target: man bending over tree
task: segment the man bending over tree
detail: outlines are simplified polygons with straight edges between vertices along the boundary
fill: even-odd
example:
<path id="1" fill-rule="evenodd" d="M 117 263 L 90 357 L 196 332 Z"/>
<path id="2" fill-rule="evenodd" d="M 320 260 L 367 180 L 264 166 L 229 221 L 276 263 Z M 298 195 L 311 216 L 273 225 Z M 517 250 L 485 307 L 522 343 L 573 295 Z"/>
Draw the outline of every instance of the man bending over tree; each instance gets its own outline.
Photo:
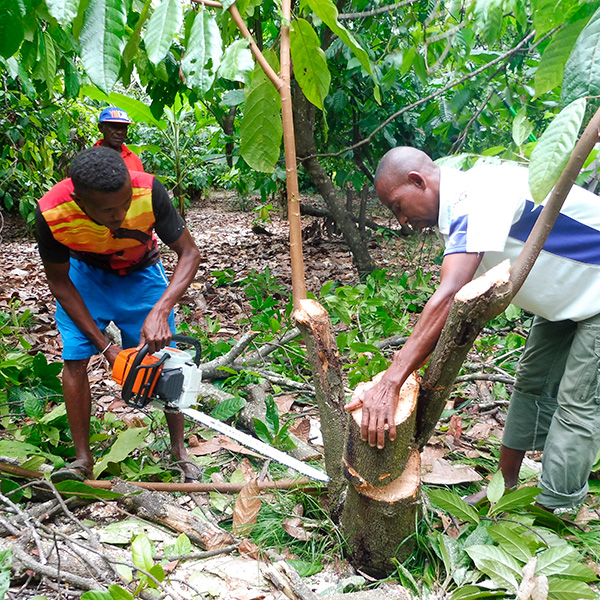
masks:
<path id="1" fill-rule="evenodd" d="M 74 158 L 70 167 L 71 178 L 57 183 L 39 202 L 36 212 L 36 236 L 49 287 L 56 300 L 56 320 L 63 344 L 63 387 L 68 419 L 75 450 L 75 462 L 53 473 L 53 481 L 90 478 L 94 461 L 89 446 L 91 395 L 87 372 L 89 358 L 99 351 L 112 365 L 121 348 L 108 340 L 102 332 L 112 320 L 121 330 L 123 347 L 139 347 L 147 342 L 149 354 L 169 345 L 174 328 L 173 307 L 194 278 L 200 259 L 199 251 L 183 221 L 173 206 L 163 185 L 151 175 L 140 172 L 129 172 L 120 155 L 112 149 L 99 146 L 85 150 Z M 183 414 L 166 413 L 173 454 L 186 478 L 192 479 L 199 473 L 185 448 Z M 169 283 L 161 263 L 156 235 L 177 254 L 178 262 Z"/>
<path id="2" fill-rule="evenodd" d="M 588 478 L 600 445 L 600 204 L 597 196 L 576 186 L 571 191 L 537 261 L 513 302 L 535 315 L 518 371 L 504 432 L 499 463 L 507 487 L 517 486 L 521 463 L 527 450 L 544 450 L 537 503 L 560 513 L 578 506 L 588 493 Z M 440 286 L 427 303 L 411 335 L 378 384 L 363 392 L 345 408 L 352 410 L 363 404 L 361 436 L 373 446 L 383 447 L 388 426 L 390 439 L 396 438 L 393 417 L 400 387 L 412 371 L 421 367 L 433 351 L 449 313 L 455 294 L 471 279 L 507 259 L 514 263 L 540 212 L 530 197 L 527 168 L 507 164 L 477 166 L 467 172 L 437 166 L 426 154 L 413 148 L 397 147 L 385 154 L 376 172 L 376 190 L 380 199 L 395 215 L 399 222 L 409 224 L 415 229 L 436 226 L 445 243 Z"/>

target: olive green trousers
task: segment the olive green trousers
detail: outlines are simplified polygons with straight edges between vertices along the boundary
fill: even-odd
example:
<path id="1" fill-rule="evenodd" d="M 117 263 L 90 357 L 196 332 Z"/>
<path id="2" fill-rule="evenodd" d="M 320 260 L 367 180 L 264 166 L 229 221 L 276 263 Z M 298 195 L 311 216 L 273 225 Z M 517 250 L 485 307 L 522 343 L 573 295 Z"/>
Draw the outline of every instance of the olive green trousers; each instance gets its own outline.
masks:
<path id="1" fill-rule="evenodd" d="M 543 490 L 535 500 L 548 508 L 573 508 L 582 502 L 588 492 L 588 478 L 600 446 L 600 314 L 584 321 L 566 321 L 552 322 L 537 316 L 534 318 L 523 355 L 518 366 L 515 389 L 510 404 L 502 442 L 508 448 L 519 450 L 543 450 L 541 478 L 538 485 Z"/>

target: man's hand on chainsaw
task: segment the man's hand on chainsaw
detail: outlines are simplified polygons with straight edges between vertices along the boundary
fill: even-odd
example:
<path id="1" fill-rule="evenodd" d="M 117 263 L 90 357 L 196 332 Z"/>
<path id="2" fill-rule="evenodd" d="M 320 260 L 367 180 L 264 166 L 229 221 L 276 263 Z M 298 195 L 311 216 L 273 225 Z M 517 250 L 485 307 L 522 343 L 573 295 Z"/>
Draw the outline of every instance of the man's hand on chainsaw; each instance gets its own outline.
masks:
<path id="1" fill-rule="evenodd" d="M 106 351 L 104 355 L 108 361 L 111 367 L 113 366 L 117 356 L 122 350 L 121 346 L 113 343 L 109 347 Z"/>
<path id="2" fill-rule="evenodd" d="M 148 345 L 148 353 L 152 354 L 169 345 L 171 341 L 172 335 L 167 318 L 158 318 L 153 315 L 152 310 L 145 321 L 140 334 L 140 341 L 137 347 L 138 350 L 142 348 L 146 342 Z"/>

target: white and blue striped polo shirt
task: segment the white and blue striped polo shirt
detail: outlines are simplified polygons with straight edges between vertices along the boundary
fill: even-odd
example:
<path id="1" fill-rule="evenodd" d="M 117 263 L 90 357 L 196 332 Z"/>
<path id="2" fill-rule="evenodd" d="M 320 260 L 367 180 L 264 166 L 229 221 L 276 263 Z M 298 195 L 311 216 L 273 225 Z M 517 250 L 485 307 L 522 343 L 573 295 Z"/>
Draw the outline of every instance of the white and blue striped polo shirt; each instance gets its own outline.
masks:
<path id="1" fill-rule="evenodd" d="M 543 206 L 535 208 L 529 190 L 527 168 L 503 163 L 502 165 L 479 165 L 465 172 L 442 166 L 440 170 L 440 207 L 438 228 L 445 245 L 445 255 L 455 253 L 485 253 L 477 276 L 507 259 L 513 263 L 520 252 Z M 600 198 L 575 185 L 569 195 L 536 263 L 513 302 L 520 307 L 553 321 L 568 319 L 579 321 L 600 313 Z"/>

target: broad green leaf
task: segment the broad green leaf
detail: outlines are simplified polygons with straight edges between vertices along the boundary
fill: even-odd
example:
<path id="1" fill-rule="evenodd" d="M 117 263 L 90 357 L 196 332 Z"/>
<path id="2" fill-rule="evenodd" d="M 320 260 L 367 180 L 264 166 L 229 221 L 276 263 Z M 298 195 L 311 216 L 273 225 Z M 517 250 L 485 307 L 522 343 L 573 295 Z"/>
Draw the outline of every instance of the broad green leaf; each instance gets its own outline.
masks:
<path id="1" fill-rule="evenodd" d="M 39 421 L 40 424 L 48 424 L 66 415 L 66 406 L 63 402 L 55 407 L 49 412 L 45 414 Z"/>
<path id="2" fill-rule="evenodd" d="M 298 559 L 287 559 L 286 562 L 292 566 L 298 573 L 302 577 L 308 577 L 317 573 L 323 570 L 323 566 L 319 560 L 312 562 L 307 561 Z"/>
<path id="3" fill-rule="evenodd" d="M 562 545 L 553 547 L 545 550 L 537 555 L 537 563 L 535 573 L 537 575 L 543 574 L 548 576 L 555 575 L 568 575 L 569 565 L 578 562 L 580 558 L 576 550 L 567 543 Z"/>
<path id="4" fill-rule="evenodd" d="M 338 21 L 338 11 L 334 3 L 330 0 L 307 0 L 307 3 L 315 14 L 346 44 L 357 58 L 364 69 L 373 79 L 375 85 L 374 92 L 375 98 L 380 104 L 380 92 L 378 84 L 373 68 L 372 64 L 367 53 L 358 43 L 352 34 L 342 25 Z"/>
<path id="5" fill-rule="evenodd" d="M 509 512 L 516 509 L 523 508 L 530 505 L 535 497 L 539 494 L 541 490 L 535 487 L 523 487 L 505 494 L 502 498 L 490 511 L 490 515 L 498 514 L 502 512 Z"/>
<path id="6" fill-rule="evenodd" d="M 6 592 L 9 590 L 11 581 L 11 574 L 10 569 L 6 570 L 0 571 L 0 598 L 6 598 Z"/>
<path id="7" fill-rule="evenodd" d="M 27 416 L 31 418 L 40 418 L 44 413 L 44 405 L 41 399 L 37 398 L 31 391 L 25 390 L 22 394 L 23 407 Z"/>
<path id="8" fill-rule="evenodd" d="M 80 39 L 82 64 L 86 72 L 94 84 L 107 94 L 118 80 L 121 63 L 121 54 L 124 46 L 126 17 L 125 4 L 123 0 L 95 0 L 90 2 L 85 14 Z"/>
<path id="9" fill-rule="evenodd" d="M 212 86 L 223 54 L 221 35 L 215 19 L 209 11 L 203 10 L 196 14 L 191 30 L 187 47 L 182 62 L 182 69 L 187 79 L 187 84 L 201 94 L 206 93 Z"/>
<path id="10" fill-rule="evenodd" d="M 328 69 L 326 56 L 320 46 L 320 40 L 310 23 L 304 19 L 295 19 L 293 23 L 293 27 L 290 33 L 290 47 L 294 70 L 294 75 L 307 99 L 313 104 L 323 111 L 324 98 L 328 95 L 331 77 Z"/>
<path id="11" fill-rule="evenodd" d="M 556 27 L 564 23 L 565 11 L 564 7 L 559 0 L 532 0 L 532 6 L 533 24 L 536 34 L 535 40 L 537 40 Z"/>
<path id="12" fill-rule="evenodd" d="M 495 523 L 488 528 L 488 532 L 491 537 L 512 556 L 521 562 L 526 563 L 534 555 L 528 543 L 531 539 L 521 534 L 514 528 L 505 523 Z"/>
<path id="13" fill-rule="evenodd" d="M 17 10 L 15 8 L 13 0 L 0 0 L 0 14 L 2 17 L 0 20 L 0 56 L 7 58 L 15 54 L 19 48 L 24 38 L 25 32 L 24 25 Z"/>
<path id="14" fill-rule="evenodd" d="M 564 105 L 568 104 L 585 96 L 595 96 L 600 95 L 600 7 L 594 14 L 581 32 L 565 65 L 562 89 L 562 101 Z"/>
<path id="15" fill-rule="evenodd" d="M 241 142 L 241 155 L 250 167 L 262 172 L 272 173 L 280 155 L 282 136 L 281 102 L 279 94 L 272 82 L 267 77 L 258 65 L 254 70 L 251 85 L 247 87 L 243 118 L 240 126 Z"/>
<path id="16" fill-rule="evenodd" d="M 23 442 L 7 440 L 0 440 L 0 455 L 19 458 L 20 457 L 26 457 L 32 454 L 44 454 L 37 446 Z"/>
<path id="17" fill-rule="evenodd" d="M 478 0 L 475 5 L 474 16 L 477 29 L 485 41 L 491 45 L 499 38 L 502 29 L 503 19 L 503 15 L 502 0 Z"/>
<path id="18" fill-rule="evenodd" d="M 270 444 L 272 443 L 272 436 L 266 424 L 260 420 L 255 417 L 253 418 L 254 424 L 255 434 L 259 439 L 265 443 Z"/>
<path id="19" fill-rule="evenodd" d="M 232 81 L 238 81 L 244 83 L 247 77 L 247 73 L 254 69 L 254 63 L 250 49 L 248 47 L 248 41 L 244 39 L 242 40 L 237 40 L 228 46 L 223 57 L 221 64 L 218 70 L 219 76 Z"/>
<path id="20" fill-rule="evenodd" d="M 533 130 L 533 127 L 531 123 L 527 118 L 526 113 L 526 108 L 522 107 L 518 112 L 513 121 L 512 136 L 514 141 L 517 146 L 521 146 L 526 141 Z"/>
<path id="21" fill-rule="evenodd" d="M 222 0 L 221 4 L 224 11 L 228 9 L 234 4 L 235 4 L 236 0 Z"/>
<path id="22" fill-rule="evenodd" d="M 56 74 L 56 67 L 57 63 L 55 43 L 50 32 L 46 31 L 44 33 L 44 43 L 45 51 L 38 64 L 41 77 L 46 83 L 49 95 L 52 96 Z"/>
<path id="23" fill-rule="evenodd" d="M 506 588 L 511 591 L 515 591 L 522 576 L 522 572 L 521 567 L 517 560 L 500 547 L 483 545 L 471 546 L 465 549 L 474 562 L 477 568 L 493 580 L 497 584 Z"/>
<path id="24" fill-rule="evenodd" d="M 466 569 L 470 562 L 469 558 L 461 544 L 461 543 L 447 535 L 439 534 L 437 538 L 439 550 L 447 573 L 451 574 L 457 585 L 461 585 L 464 580 L 464 576 Z"/>
<path id="25" fill-rule="evenodd" d="M 68 57 L 64 57 L 64 79 L 65 97 L 69 99 L 77 98 L 80 90 L 80 80 L 78 71 L 74 63 Z"/>
<path id="26" fill-rule="evenodd" d="M 549 597 L 553 600 L 593 600 L 597 598 L 596 593 L 589 586 L 582 582 L 565 579 L 556 577 L 557 578 L 549 578 Z"/>
<path id="27" fill-rule="evenodd" d="M 163 567 L 159 564 L 155 564 L 157 565 L 153 565 L 149 570 L 149 573 L 156 579 L 160 582 L 164 581 L 165 577 L 165 573 Z M 154 587 L 157 585 L 155 584 L 150 587 Z"/>
<path id="28" fill-rule="evenodd" d="M 140 534 L 134 538 L 131 547 L 132 557 L 132 561 L 135 566 L 148 572 L 154 565 L 153 558 L 153 547 L 149 538 L 144 534 Z"/>
<path id="29" fill-rule="evenodd" d="M 450 600 L 476 600 L 484 598 L 505 598 L 507 594 L 503 591 L 495 591 L 483 590 L 473 585 L 467 585 L 456 590 L 452 595 Z"/>
<path id="30" fill-rule="evenodd" d="M 97 478 L 107 467 L 110 462 L 119 463 L 132 453 L 135 449 L 139 448 L 145 438 L 148 431 L 148 427 L 136 428 L 138 427 L 131 427 L 121 432 L 107 454 L 94 466 L 94 478 Z"/>
<path id="31" fill-rule="evenodd" d="M 55 484 L 56 488 L 64 495 L 71 495 L 83 498 L 90 498 L 113 499 L 120 498 L 123 494 L 109 490 L 95 488 L 87 485 L 80 481 L 66 480 Z"/>
<path id="32" fill-rule="evenodd" d="M 597 582 L 598 578 L 597 574 L 589 567 L 580 563 L 573 563 L 568 567 L 568 572 L 564 574 L 571 579 L 575 579 L 586 582 Z"/>
<path id="33" fill-rule="evenodd" d="M 541 203 L 550 192 L 558 180 L 567 163 L 575 144 L 585 111 L 586 99 L 577 99 L 567 106 L 557 115 L 540 138 L 532 153 L 529 168 L 529 186 L 536 205 Z"/>
<path id="34" fill-rule="evenodd" d="M 112 594 L 108 591 L 95 590 L 91 590 L 82 594 L 81 597 L 82 600 L 113 600 Z"/>
<path id="35" fill-rule="evenodd" d="M 79 0 L 46 0 L 46 4 L 49 12 L 60 24 L 64 26 L 70 24 L 77 14 L 79 5 Z"/>
<path id="36" fill-rule="evenodd" d="M 501 471 L 498 471 L 492 478 L 490 482 L 487 487 L 486 494 L 489 501 L 493 504 L 497 503 L 503 496 L 505 491 L 505 487 L 504 478 Z"/>
<path id="37" fill-rule="evenodd" d="M 108 588 L 113 600 L 133 600 L 134 598 L 132 594 L 121 586 L 113 584 L 108 586 Z"/>
<path id="38" fill-rule="evenodd" d="M 581 32 L 587 21 L 583 18 L 573 23 L 568 24 L 556 33 L 544 51 L 535 74 L 535 81 L 534 85 L 537 97 L 559 86 L 562 80 L 565 66 L 576 40 Z"/>
<path id="39" fill-rule="evenodd" d="M 240 396 L 236 396 L 224 400 L 218 404 L 211 412 L 211 416 L 221 421 L 225 421 L 238 413 L 246 404 L 246 400 Z"/>
<path id="40" fill-rule="evenodd" d="M 128 65 L 137 53 L 139 48 L 142 30 L 147 20 L 152 2 L 152 0 L 145 0 L 145 2 L 133 32 L 128 41 L 123 52 L 123 60 L 126 65 Z"/>
<path id="41" fill-rule="evenodd" d="M 478 524 L 480 520 L 476 510 L 469 505 L 456 494 L 445 490 L 437 490 L 430 489 L 427 493 L 433 504 L 455 516 L 460 519 Z"/>
<path id="42" fill-rule="evenodd" d="M 143 38 L 149 60 L 156 66 L 165 57 L 171 46 L 174 36 L 179 30 L 183 21 L 183 10 L 181 0 L 162 0 L 149 19 Z"/>

